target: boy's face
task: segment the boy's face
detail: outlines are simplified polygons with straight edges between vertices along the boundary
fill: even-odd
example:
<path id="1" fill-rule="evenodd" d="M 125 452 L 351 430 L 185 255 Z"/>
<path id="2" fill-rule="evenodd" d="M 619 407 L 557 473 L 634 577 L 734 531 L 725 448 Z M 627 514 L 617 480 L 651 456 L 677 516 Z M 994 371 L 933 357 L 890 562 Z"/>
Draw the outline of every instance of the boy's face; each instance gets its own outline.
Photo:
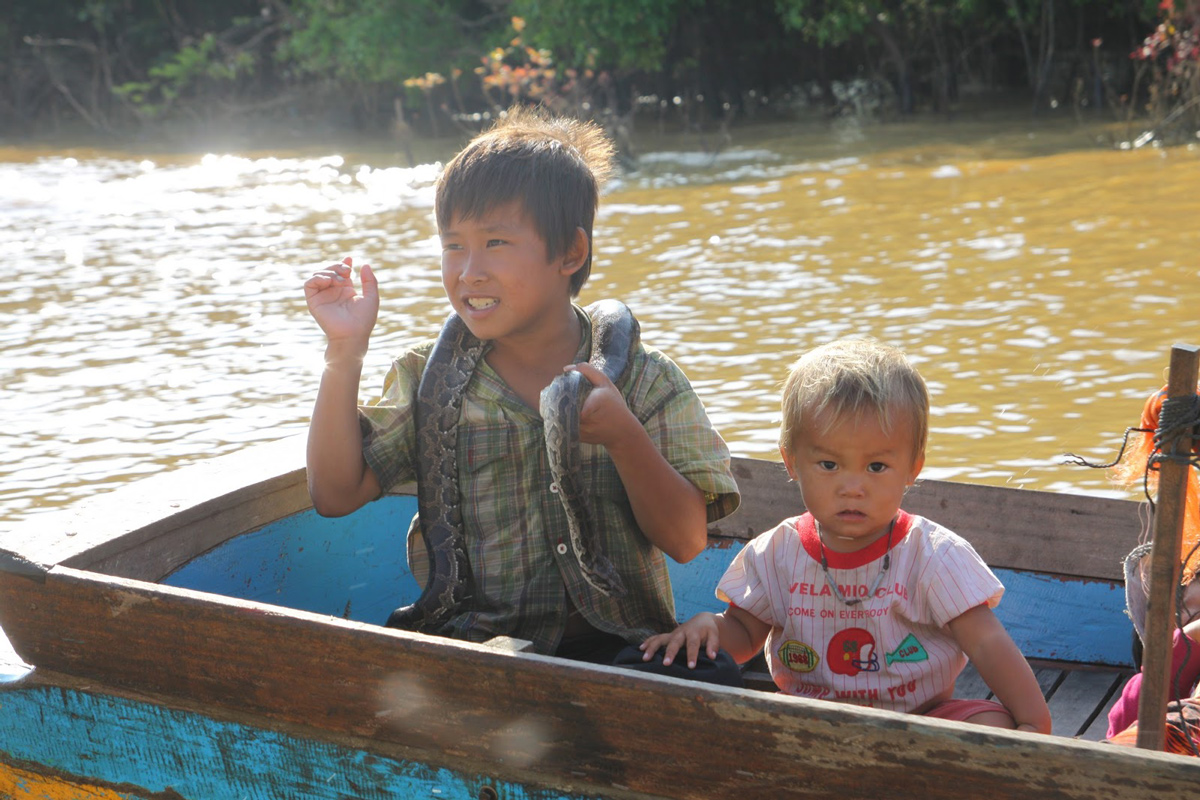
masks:
<path id="1" fill-rule="evenodd" d="M 805 504 L 819 524 L 826 547 L 837 552 L 854 552 L 862 549 L 885 535 L 900 506 L 905 490 L 915 481 L 923 466 L 924 455 L 914 456 L 914 426 L 908 415 L 895 413 L 891 430 L 886 433 L 875 413 L 819 417 L 801 426 L 791 448 L 780 448 L 789 475 L 799 484 Z M 831 417 L 833 425 L 824 425 Z"/>
<path id="2" fill-rule="evenodd" d="M 574 247 L 564 257 L 549 262 L 545 243 L 518 201 L 491 210 L 481 217 L 465 220 L 456 214 L 441 233 L 443 286 L 453 307 L 474 335 L 483 340 L 519 339 L 536 332 L 550 321 L 557 323 L 570 301 L 570 276 L 583 265 Z"/>

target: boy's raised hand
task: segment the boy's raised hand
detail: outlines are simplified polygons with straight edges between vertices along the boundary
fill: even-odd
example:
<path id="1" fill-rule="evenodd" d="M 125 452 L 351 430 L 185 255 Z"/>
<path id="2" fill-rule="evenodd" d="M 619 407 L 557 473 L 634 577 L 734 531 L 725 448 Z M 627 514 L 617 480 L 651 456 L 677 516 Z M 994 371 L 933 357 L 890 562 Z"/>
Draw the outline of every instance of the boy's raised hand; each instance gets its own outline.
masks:
<path id="1" fill-rule="evenodd" d="M 378 286 L 369 264 L 364 264 L 360 270 L 362 294 L 356 292 L 352 276 L 352 257 L 345 257 L 343 261 L 316 272 L 304 284 L 305 297 L 310 312 L 331 342 L 361 340 L 365 345 L 377 319 L 379 305 Z"/>
<path id="2" fill-rule="evenodd" d="M 649 661 L 661 646 L 663 650 L 662 664 L 669 667 L 681 648 L 685 648 L 688 668 L 695 668 L 701 646 L 707 645 L 706 652 L 710 659 L 716 658 L 720 645 L 719 628 L 715 614 L 702 612 L 680 625 L 671 633 L 654 635 L 646 639 L 640 647 L 643 652 L 643 661 Z"/>

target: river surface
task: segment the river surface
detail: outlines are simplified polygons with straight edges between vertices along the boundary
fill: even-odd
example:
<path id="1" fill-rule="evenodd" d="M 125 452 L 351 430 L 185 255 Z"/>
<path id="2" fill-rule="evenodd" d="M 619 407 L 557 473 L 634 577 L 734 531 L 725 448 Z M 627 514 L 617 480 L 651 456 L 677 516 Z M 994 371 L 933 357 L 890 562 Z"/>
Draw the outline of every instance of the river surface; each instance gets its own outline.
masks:
<path id="1" fill-rule="evenodd" d="M 809 347 L 848 334 L 870 334 L 905 348 L 926 377 L 934 401 L 925 477 L 1126 496 L 1099 471 L 1063 464 L 1065 451 L 1108 461 L 1125 427 L 1136 424 L 1145 395 L 1163 383 L 1172 343 L 1200 343 L 1200 148 L 1117 149 L 1121 131 L 1069 121 L 964 119 L 887 125 L 774 124 L 734 129 L 732 141 L 713 154 L 696 135 L 646 135 L 638 139 L 639 167 L 608 184 L 595 231 L 595 270 L 580 300 L 621 297 L 636 311 L 646 341 L 670 354 L 689 375 L 735 454 L 777 458 L 778 385 L 791 361 Z M 374 264 L 381 283 L 382 309 L 360 395 L 372 400 L 393 352 L 436 333 L 448 310 L 440 282 L 431 188 L 441 164 L 461 142 L 425 143 L 425 164 L 410 168 L 386 141 L 349 145 L 203 153 L 0 146 L 0 245 L 9 253 L 0 304 L 0 524 L 4 526 L 154 473 L 305 431 L 322 365 L 323 337 L 306 310 L 300 284 L 317 267 L 348 254 Z"/>

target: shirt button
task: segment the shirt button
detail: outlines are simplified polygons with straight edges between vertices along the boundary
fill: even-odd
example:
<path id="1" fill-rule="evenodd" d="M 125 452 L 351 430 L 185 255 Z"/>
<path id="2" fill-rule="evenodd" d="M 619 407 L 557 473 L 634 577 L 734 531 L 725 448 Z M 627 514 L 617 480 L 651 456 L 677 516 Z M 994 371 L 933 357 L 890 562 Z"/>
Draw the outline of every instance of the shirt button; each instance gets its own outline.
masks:
<path id="1" fill-rule="evenodd" d="M 561 555 L 565 555 L 568 549 L 565 543 L 560 542 L 556 548 L 557 552 Z"/>
<path id="2" fill-rule="evenodd" d="M 559 487 L 557 482 L 552 482 L 549 486 L 550 492 L 555 494 L 559 493 Z"/>

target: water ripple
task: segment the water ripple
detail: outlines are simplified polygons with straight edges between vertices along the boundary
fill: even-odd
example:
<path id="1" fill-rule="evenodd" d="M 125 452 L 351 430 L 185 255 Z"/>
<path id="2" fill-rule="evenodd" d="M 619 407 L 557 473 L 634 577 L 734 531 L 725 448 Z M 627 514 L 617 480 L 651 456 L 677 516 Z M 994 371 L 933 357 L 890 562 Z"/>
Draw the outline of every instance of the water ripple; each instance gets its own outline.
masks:
<path id="1" fill-rule="evenodd" d="M 761 141 L 703 153 L 677 142 L 641 153 L 641 168 L 610 183 L 597 221 L 594 275 L 581 301 L 616 295 L 634 306 L 647 342 L 669 353 L 688 374 L 735 453 L 775 458 L 779 383 L 791 361 L 810 346 L 844 335 L 871 334 L 905 347 L 928 379 L 935 407 L 926 477 L 1112 493 L 1103 476 L 1060 463 L 1066 450 L 1106 459 L 1126 426 L 1135 422 L 1145 395 L 1162 383 L 1170 344 L 1197 340 L 1193 312 L 1200 305 L 1195 154 L 1082 150 L 1006 151 L 991 132 L 973 144 L 919 147 L 882 129 L 822 140 L 764 129 Z M 21 262 L 0 293 L 0 416 L 0 508 L 7 523 L 161 470 L 305 430 L 322 364 L 323 338 L 305 310 L 300 284 L 313 269 L 345 255 L 372 262 L 380 278 L 383 309 L 364 371 L 363 399 L 375 396 L 392 353 L 435 334 L 446 313 L 431 204 L 439 163 L 400 169 L 378 154 L 138 156 L 99 152 L 26 156 L 9 148 L 0 167 L 0 243 Z"/>

